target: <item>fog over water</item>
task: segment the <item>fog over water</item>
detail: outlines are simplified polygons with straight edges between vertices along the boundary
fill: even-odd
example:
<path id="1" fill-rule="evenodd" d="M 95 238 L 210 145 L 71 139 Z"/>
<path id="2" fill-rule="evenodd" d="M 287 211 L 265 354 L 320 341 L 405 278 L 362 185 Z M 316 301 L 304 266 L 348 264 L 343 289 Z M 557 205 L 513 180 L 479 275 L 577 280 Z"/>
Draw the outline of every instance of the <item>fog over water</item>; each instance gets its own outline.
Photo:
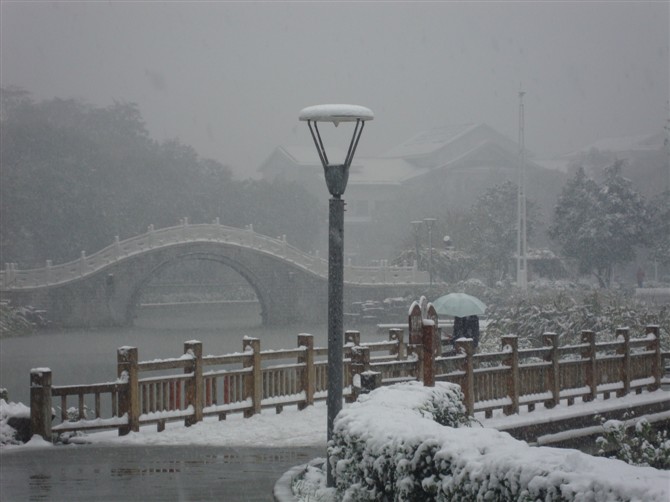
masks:
<path id="1" fill-rule="evenodd" d="M 230 165 L 240 177 L 257 176 L 256 169 L 277 145 L 310 145 L 311 138 L 296 119 L 300 108 L 323 102 L 352 102 L 370 107 L 377 116 L 360 147 L 360 155 L 379 155 L 421 130 L 451 124 L 484 121 L 514 140 L 517 133 L 517 93 L 521 84 L 526 91 L 526 146 L 540 157 L 577 150 L 603 137 L 649 134 L 661 131 L 666 119 L 669 89 L 668 2 L 110 2 L 1 2 L 1 86 L 19 85 L 39 99 L 77 97 L 101 107 L 118 100 L 138 103 L 152 136 L 159 140 L 178 137 L 202 154 Z"/>

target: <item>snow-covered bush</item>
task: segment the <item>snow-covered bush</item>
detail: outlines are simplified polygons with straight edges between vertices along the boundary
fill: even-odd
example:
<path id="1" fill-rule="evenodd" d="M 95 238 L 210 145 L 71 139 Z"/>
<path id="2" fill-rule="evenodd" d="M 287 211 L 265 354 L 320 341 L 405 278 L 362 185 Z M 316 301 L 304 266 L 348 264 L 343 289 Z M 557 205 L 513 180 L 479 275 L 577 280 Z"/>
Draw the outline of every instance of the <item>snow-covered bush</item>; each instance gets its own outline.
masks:
<path id="1" fill-rule="evenodd" d="M 599 448 L 598 455 L 622 460 L 632 465 L 649 466 L 659 469 L 670 470 L 670 437 L 667 429 L 655 429 L 644 417 L 629 425 L 626 421 L 600 419 L 604 429 L 604 435 L 596 439 Z"/>
<path id="2" fill-rule="evenodd" d="M 4 399 L 0 399 L 0 446 L 11 445 L 16 445 L 24 443 L 18 438 L 17 430 L 8 423 L 13 421 L 11 419 L 30 419 L 30 408 L 21 403 L 8 402 Z"/>
<path id="3" fill-rule="evenodd" d="M 661 344 L 665 351 L 670 349 L 670 306 L 653 309 L 638 304 L 633 300 L 618 292 L 606 291 L 559 289 L 544 289 L 529 292 L 527 296 L 513 296 L 490 303 L 487 312 L 489 320 L 485 335 L 480 342 L 482 351 L 499 350 L 500 335 L 515 334 L 519 336 L 520 347 L 535 347 L 543 345 L 541 335 L 546 332 L 554 332 L 560 336 L 562 344 L 578 343 L 582 329 L 594 331 L 600 339 L 607 338 L 613 339 L 616 328 L 623 326 L 628 326 L 633 334 L 642 334 L 647 323 L 659 325 L 661 336 Z"/>
<path id="4" fill-rule="evenodd" d="M 577 451 L 542 447 L 531 447 L 503 432 L 480 427 L 456 427 L 442 425 L 435 421 L 435 413 L 427 411 L 436 403 L 451 402 L 459 390 L 451 384 L 439 383 L 433 388 L 428 388 L 415 381 L 377 389 L 341 411 L 335 421 L 333 439 L 329 447 L 329 460 L 334 472 L 338 496 L 344 501 L 380 500 L 407 501 L 482 501 L 536 500 L 551 501 L 597 500 L 620 501 L 666 501 L 670 495 L 670 478 L 666 472 L 648 467 L 631 466 L 621 461 L 594 457 Z"/>
<path id="5" fill-rule="evenodd" d="M 31 334 L 34 330 L 35 324 L 31 322 L 21 309 L 15 308 L 5 303 L 0 303 L 0 337 L 19 336 Z"/>

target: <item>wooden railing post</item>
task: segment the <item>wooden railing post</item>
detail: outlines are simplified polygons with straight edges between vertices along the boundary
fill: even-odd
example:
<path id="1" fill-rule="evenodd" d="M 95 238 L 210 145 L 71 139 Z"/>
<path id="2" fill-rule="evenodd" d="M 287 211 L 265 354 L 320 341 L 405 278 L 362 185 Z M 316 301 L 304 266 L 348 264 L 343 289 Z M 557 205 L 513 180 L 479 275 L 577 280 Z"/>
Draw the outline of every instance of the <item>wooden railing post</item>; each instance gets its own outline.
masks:
<path id="1" fill-rule="evenodd" d="M 510 405 L 503 409 L 504 415 L 518 414 L 519 410 L 519 395 L 520 391 L 519 372 L 518 339 L 517 335 L 506 335 L 501 337 L 503 352 L 506 352 L 508 355 L 504 363 L 510 368 L 507 381 L 508 395 L 511 401 Z"/>
<path id="2" fill-rule="evenodd" d="M 439 332 L 439 318 L 437 313 L 433 305 L 429 303 L 427 307 L 426 313 L 426 317 L 427 321 L 432 321 L 434 334 L 433 335 L 433 359 L 441 354 L 442 349 L 441 346 L 441 342 Z"/>
<path id="3" fill-rule="evenodd" d="M 361 382 L 361 386 L 360 393 L 364 394 L 368 393 L 382 386 L 382 373 L 374 371 L 366 371 L 360 375 Z"/>
<path id="4" fill-rule="evenodd" d="M 344 334 L 344 344 L 346 345 L 351 344 L 355 346 L 359 346 L 360 344 L 360 332 L 356 330 L 347 330 Z"/>
<path id="5" fill-rule="evenodd" d="M 546 373 L 545 389 L 552 394 L 552 399 L 545 401 L 544 404 L 545 408 L 552 408 L 560 403 L 560 373 L 558 351 L 558 344 L 559 338 L 557 333 L 545 333 L 543 336 L 544 344 L 551 348 L 549 354 L 545 357 L 545 361 L 551 362 L 551 366 Z"/>
<path id="6" fill-rule="evenodd" d="M 630 334 L 628 328 L 616 328 L 616 339 L 623 344 L 617 350 L 618 354 L 623 355 L 620 370 L 620 380 L 621 378 L 623 388 L 617 392 L 617 397 L 621 397 L 627 395 L 630 391 L 630 379 L 631 375 L 630 366 Z"/>
<path id="7" fill-rule="evenodd" d="M 463 372 L 464 370 L 463 384 L 460 386 L 464 395 L 464 402 L 468 415 L 474 415 L 474 403 L 475 399 L 474 378 L 474 363 L 473 359 L 474 349 L 474 341 L 471 339 L 461 339 L 455 341 L 455 346 L 457 353 L 461 353 L 465 355 Z"/>
<path id="8" fill-rule="evenodd" d="M 127 347 L 120 347 L 117 351 L 117 375 L 120 380 L 125 383 L 125 389 L 121 391 L 118 402 L 119 408 L 119 416 L 127 415 L 128 423 L 117 430 L 119 435 L 127 435 L 130 431 L 139 432 L 139 418 L 140 412 L 139 391 L 138 350 L 136 347 Z"/>
<path id="9" fill-rule="evenodd" d="M 654 383 L 648 387 L 648 391 L 654 391 L 660 388 L 664 370 L 660 342 L 660 329 L 658 325 L 648 325 L 645 332 L 649 340 L 649 343 L 646 350 L 654 351 L 651 368 L 651 375 L 654 379 Z M 652 340 L 650 335 L 654 335 Z"/>
<path id="10" fill-rule="evenodd" d="M 397 341 L 397 346 L 391 349 L 390 355 L 395 355 L 397 358 L 397 360 L 405 360 L 407 357 L 404 341 L 404 329 L 393 328 L 389 330 L 389 341 Z"/>
<path id="11" fill-rule="evenodd" d="M 51 442 L 53 437 L 51 437 L 52 431 L 51 425 L 52 419 L 52 374 L 50 368 L 37 368 L 31 370 L 30 377 L 30 414 L 31 435 L 39 434 L 45 440 Z"/>
<path id="12" fill-rule="evenodd" d="M 193 406 L 193 415 L 185 417 L 185 426 L 190 426 L 203 420 L 204 390 L 202 352 L 202 342 L 195 340 L 184 342 L 184 354 L 188 354 L 192 356 L 193 360 L 191 366 L 183 371 L 187 373 L 192 372 L 192 377 L 186 381 L 185 400 L 186 406 Z"/>
<path id="13" fill-rule="evenodd" d="M 367 372 L 370 368 L 370 351 L 369 347 L 358 346 L 354 346 L 351 350 L 350 379 L 352 383 L 351 387 L 352 391 L 346 402 L 352 402 L 356 400 L 360 390 L 359 386 L 355 385 L 356 381 L 355 375 L 359 375 L 359 380 L 362 373 Z"/>
<path id="14" fill-rule="evenodd" d="M 434 322 L 429 320 L 425 320 L 423 325 L 422 332 L 423 360 L 423 374 L 422 378 L 424 386 L 431 387 L 435 387 L 435 349 L 436 345 L 435 338 L 436 328 Z"/>
<path id="15" fill-rule="evenodd" d="M 595 400 L 597 393 L 598 378 L 596 362 L 595 332 L 588 330 L 583 330 L 581 334 L 581 339 L 583 344 L 588 344 L 588 347 L 584 348 L 581 355 L 583 362 L 585 365 L 585 384 L 589 387 L 590 391 L 589 394 L 582 397 L 584 402 L 589 402 Z"/>
<path id="16" fill-rule="evenodd" d="M 417 361 L 416 370 L 416 380 L 421 382 L 423 375 L 423 346 L 421 345 L 409 344 L 406 346 L 408 358 L 411 356 L 416 356 Z"/>
<path id="17" fill-rule="evenodd" d="M 298 334 L 298 347 L 305 347 L 305 355 L 299 357 L 298 362 L 306 364 L 302 374 L 301 388 L 305 393 L 305 402 L 297 404 L 300 411 L 306 407 L 314 404 L 315 377 L 316 378 L 314 363 L 314 337 L 310 334 Z"/>
<path id="18" fill-rule="evenodd" d="M 243 363 L 244 368 L 252 367 L 252 371 L 247 376 L 245 380 L 245 399 L 251 398 L 252 402 L 252 409 L 243 411 L 246 419 L 253 415 L 261 412 L 262 388 L 262 381 L 260 339 L 256 338 L 245 337 L 243 341 L 243 348 L 244 352 L 251 352 L 251 357 Z"/>
<path id="19" fill-rule="evenodd" d="M 408 326 L 409 338 L 408 343 L 410 344 L 417 345 L 421 344 L 423 320 L 422 315 L 421 308 L 418 303 L 414 302 L 411 307 L 408 317 Z"/>

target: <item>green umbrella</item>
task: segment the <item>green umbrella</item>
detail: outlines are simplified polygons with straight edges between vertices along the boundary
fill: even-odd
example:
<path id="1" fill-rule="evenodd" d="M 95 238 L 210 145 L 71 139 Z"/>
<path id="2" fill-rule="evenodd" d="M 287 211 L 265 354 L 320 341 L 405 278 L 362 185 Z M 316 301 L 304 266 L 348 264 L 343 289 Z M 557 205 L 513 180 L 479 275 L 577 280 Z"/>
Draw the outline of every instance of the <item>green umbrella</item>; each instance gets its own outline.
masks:
<path id="1" fill-rule="evenodd" d="M 466 317 L 472 315 L 483 315 L 487 307 L 482 301 L 475 297 L 464 293 L 450 293 L 439 298 L 432 303 L 437 313 L 441 315 L 447 315 L 457 317 Z"/>

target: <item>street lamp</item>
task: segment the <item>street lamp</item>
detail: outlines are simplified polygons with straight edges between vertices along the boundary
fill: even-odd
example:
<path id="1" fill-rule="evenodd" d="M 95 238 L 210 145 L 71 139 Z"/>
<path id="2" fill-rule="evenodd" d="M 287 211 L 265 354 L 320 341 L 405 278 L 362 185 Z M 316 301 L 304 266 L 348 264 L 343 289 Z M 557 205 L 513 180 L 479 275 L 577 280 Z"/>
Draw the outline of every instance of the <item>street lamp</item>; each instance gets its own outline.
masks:
<path id="1" fill-rule="evenodd" d="M 432 233 L 433 227 L 436 221 L 436 218 L 426 218 L 423 220 L 426 225 L 428 229 L 429 247 L 429 269 L 430 287 L 432 290 L 433 284 L 433 254 L 432 237 Z"/>
<path id="2" fill-rule="evenodd" d="M 300 112 L 299 120 L 307 122 L 324 170 L 325 180 L 331 197 L 329 201 L 328 308 L 328 372 L 327 417 L 327 441 L 332 440 L 334 420 L 342 407 L 343 379 L 343 252 L 344 202 L 341 197 L 345 191 L 349 175 L 349 169 L 363 129 L 365 121 L 374 119 L 374 113 L 366 107 L 354 105 L 329 104 L 306 107 Z M 331 122 L 337 127 L 340 122 L 355 122 L 352 138 L 343 164 L 330 164 L 318 127 L 318 122 Z M 330 466 L 327 471 L 327 486 L 334 487 L 334 478 Z"/>
<path id="3" fill-rule="evenodd" d="M 416 264 L 417 270 L 419 270 L 420 256 L 419 258 L 420 248 L 420 233 L 422 221 L 413 221 L 411 222 L 414 231 Z"/>

